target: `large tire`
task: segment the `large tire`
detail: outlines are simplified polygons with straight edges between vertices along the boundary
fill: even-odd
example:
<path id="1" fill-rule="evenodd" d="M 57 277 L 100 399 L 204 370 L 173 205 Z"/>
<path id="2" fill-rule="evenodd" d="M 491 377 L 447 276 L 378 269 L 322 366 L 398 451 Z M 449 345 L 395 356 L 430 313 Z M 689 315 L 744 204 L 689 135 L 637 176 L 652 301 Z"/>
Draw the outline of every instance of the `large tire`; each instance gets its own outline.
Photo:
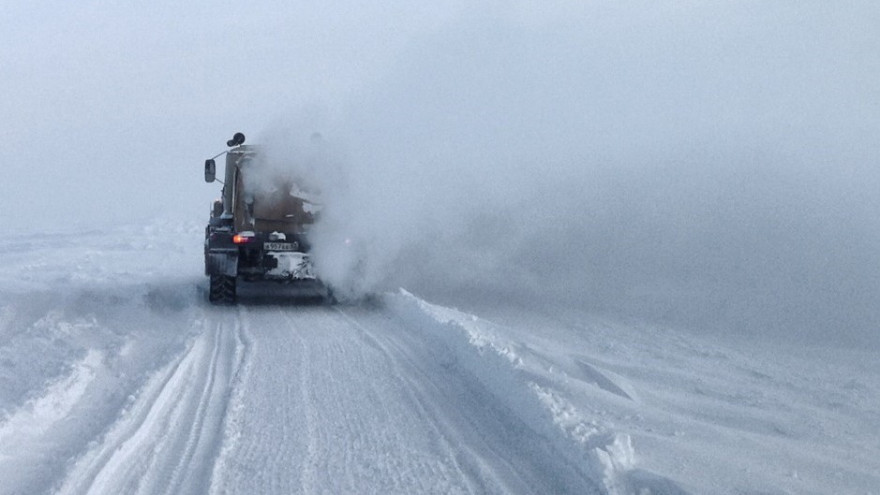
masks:
<path id="1" fill-rule="evenodd" d="M 221 275 L 210 275 L 209 302 L 216 304 L 234 304 L 236 300 L 236 278 L 231 276 Z"/>
<path id="2" fill-rule="evenodd" d="M 322 298 L 324 304 L 329 305 L 334 305 L 338 304 L 338 300 L 335 295 L 331 287 L 327 286 L 325 288 L 325 293 Z"/>

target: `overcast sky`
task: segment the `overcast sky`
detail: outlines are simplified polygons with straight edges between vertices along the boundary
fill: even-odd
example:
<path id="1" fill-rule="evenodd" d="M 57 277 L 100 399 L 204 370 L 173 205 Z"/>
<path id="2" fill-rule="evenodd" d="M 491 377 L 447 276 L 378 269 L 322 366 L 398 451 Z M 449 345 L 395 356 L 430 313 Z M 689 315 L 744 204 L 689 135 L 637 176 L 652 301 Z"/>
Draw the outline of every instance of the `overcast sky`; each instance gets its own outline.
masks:
<path id="1" fill-rule="evenodd" d="M 155 211 L 193 217 L 192 208 L 216 194 L 200 181 L 202 159 L 224 149 L 225 140 L 238 129 L 252 137 L 277 122 L 295 118 L 303 107 L 317 107 L 325 111 L 337 111 L 357 92 L 381 79 L 412 38 L 435 30 L 459 14 L 454 3 L 434 2 L 424 5 L 401 1 L 372 6 L 359 2 L 111 2 L 6 2 L 0 22 L 2 132 L 9 155 L 5 162 L 0 201 L 5 225 L 20 228 L 57 227 L 68 222 L 113 222 Z"/>
<path id="2" fill-rule="evenodd" d="M 202 157 L 221 151 L 226 136 L 239 129 L 254 138 L 280 124 L 295 121 L 308 111 L 337 116 L 377 110 L 372 105 L 396 105 L 393 111 L 411 117 L 409 132 L 457 128 L 490 141 L 513 140 L 538 128 L 564 145 L 585 141 L 614 155 L 626 148 L 647 148 L 700 131 L 705 139 L 732 144 L 732 131 L 758 137 L 765 131 L 794 149 L 804 139 L 831 137 L 848 151 L 876 137 L 878 110 L 878 10 L 875 2 L 774 1 L 708 2 L 679 1 L 589 1 L 435 2 L 415 4 L 411 2 L 186 2 L 6 2 L 0 24 L 2 130 L 8 152 L 0 200 L 6 226 L 58 225 L 73 221 L 114 221 L 155 211 L 166 213 L 193 207 L 210 195 L 198 181 Z M 396 85 L 397 94 L 375 97 Z M 532 147 L 519 153 L 545 153 Z M 575 154 L 557 149 L 558 156 Z"/>
<path id="3" fill-rule="evenodd" d="M 329 172 L 323 176 L 332 204 L 324 234 L 355 234 L 370 254 L 371 283 L 384 287 L 401 284 L 439 293 L 464 287 L 523 299 L 534 298 L 533 291 L 511 289 L 537 283 L 555 301 L 566 298 L 604 310 L 620 309 L 703 325 L 730 323 L 745 331 L 806 328 L 811 336 L 833 330 L 849 341 L 876 336 L 880 320 L 880 5 L 875 1 L 511 1 L 414 3 L 400 0 L 375 5 L 363 2 L 152 2 L 139 6 L 118 2 L 8 2 L 0 19 L 0 125 L 6 141 L 0 204 L 4 226 L 25 231 L 115 224 L 158 217 L 202 222 L 219 187 L 202 181 L 202 161 L 219 152 L 235 130 L 297 156 L 313 131 L 324 134 Z"/>

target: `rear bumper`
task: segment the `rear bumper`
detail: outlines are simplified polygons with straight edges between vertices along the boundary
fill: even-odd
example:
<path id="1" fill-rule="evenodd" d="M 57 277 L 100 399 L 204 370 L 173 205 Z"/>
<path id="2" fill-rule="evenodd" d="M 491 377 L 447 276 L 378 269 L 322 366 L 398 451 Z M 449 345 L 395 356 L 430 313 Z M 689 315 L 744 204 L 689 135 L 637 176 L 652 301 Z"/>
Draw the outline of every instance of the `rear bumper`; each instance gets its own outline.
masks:
<path id="1" fill-rule="evenodd" d="M 282 252 L 268 251 L 262 251 L 257 253 L 250 253 L 245 258 L 240 260 L 238 273 L 246 279 L 261 279 L 279 281 L 301 281 L 316 280 L 312 263 L 308 253 L 286 251 Z"/>
<path id="2" fill-rule="evenodd" d="M 221 275 L 241 278 L 247 281 L 266 280 L 288 282 L 317 279 L 308 251 L 309 245 L 305 237 L 298 234 L 288 234 L 280 237 L 260 232 L 255 234 L 251 232 L 244 242 L 237 243 L 230 228 L 213 228 L 209 226 L 206 231 L 205 248 L 205 273 L 210 276 Z"/>
<path id="3" fill-rule="evenodd" d="M 316 279 L 310 257 L 307 253 L 297 252 L 265 252 L 264 259 L 269 258 L 274 260 L 266 263 L 268 265 L 275 265 L 275 267 L 268 270 L 265 274 L 266 278 L 275 279 L 275 278 L 297 280 L 312 280 Z"/>

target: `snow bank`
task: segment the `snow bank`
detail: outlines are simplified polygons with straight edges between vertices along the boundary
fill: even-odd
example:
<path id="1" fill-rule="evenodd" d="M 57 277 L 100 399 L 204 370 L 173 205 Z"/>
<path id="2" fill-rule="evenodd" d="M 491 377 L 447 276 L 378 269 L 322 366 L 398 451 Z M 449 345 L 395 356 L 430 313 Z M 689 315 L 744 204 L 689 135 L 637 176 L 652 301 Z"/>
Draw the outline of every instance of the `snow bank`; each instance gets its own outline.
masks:
<path id="1" fill-rule="evenodd" d="M 96 369 L 100 367 L 103 357 L 101 351 L 90 349 L 84 358 L 73 364 L 71 372 L 48 386 L 41 397 L 29 401 L 0 422 L 0 462 L 7 461 L 19 455 L 43 434 L 68 415 L 85 393 L 87 388 L 96 376 Z"/>
<path id="2" fill-rule="evenodd" d="M 19 233 L 0 240 L 0 251 L 5 252 L 4 269 L 0 277 L 0 445 L 0 477 L 3 481 L 2 493 L 44 492 L 51 489 L 80 453 L 114 423 L 129 397 L 150 375 L 184 349 L 186 340 L 199 330 L 188 323 L 201 299 L 195 283 L 200 278 L 199 265 L 194 263 L 200 253 L 200 231 L 182 223 L 156 222 L 101 231 L 60 231 L 49 233 Z"/>
<path id="3" fill-rule="evenodd" d="M 446 345 L 457 365 L 469 372 L 499 400 L 532 429 L 553 442 L 561 453 L 571 462 L 586 468 L 592 479 L 599 480 L 608 494 L 653 493 L 677 494 L 685 492 L 671 481 L 636 469 L 636 457 L 629 435 L 618 433 L 583 414 L 550 384 L 537 384 L 528 370 L 534 366 L 515 343 L 507 341 L 492 329 L 491 323 L 453 309 L 431 304 L 402 289 L 399 295 L 389 298 L 389 302 L 399 314 L 423 331 L 438 339 Z"/>

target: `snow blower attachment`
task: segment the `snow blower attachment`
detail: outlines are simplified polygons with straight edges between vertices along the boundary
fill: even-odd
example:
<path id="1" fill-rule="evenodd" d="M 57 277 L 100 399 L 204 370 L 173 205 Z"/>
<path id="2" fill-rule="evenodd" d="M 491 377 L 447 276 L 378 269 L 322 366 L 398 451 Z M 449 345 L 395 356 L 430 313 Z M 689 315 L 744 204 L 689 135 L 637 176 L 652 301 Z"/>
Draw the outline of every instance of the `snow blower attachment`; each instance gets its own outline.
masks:
<path id="1" fill-rule="evenodd" d="M 229 149 L 205 161 L 205 180 L 209 183 L 217 181 L 223 184 L 222 197 L 212 205 L 210 218 L 205 234 L 205 274 L 210 277 L 209 302 L 230 304 L 235 302 L 238 282 L 273 281 L 296 285 L 332 301 L 332 292 L 315 275 L 309 253 L 308 230 L 313 223 L 319 207 L 308 193 L 302 191 L 292 178 L 285 175 L 281 170 L 270 168 L 256 146 L 243 144 L 246 137 L 241 133 L 236 133 L 227 143 Z M 226 155 L 224 181 L 217 180 L 215 159 L 222 155 Z"/>

